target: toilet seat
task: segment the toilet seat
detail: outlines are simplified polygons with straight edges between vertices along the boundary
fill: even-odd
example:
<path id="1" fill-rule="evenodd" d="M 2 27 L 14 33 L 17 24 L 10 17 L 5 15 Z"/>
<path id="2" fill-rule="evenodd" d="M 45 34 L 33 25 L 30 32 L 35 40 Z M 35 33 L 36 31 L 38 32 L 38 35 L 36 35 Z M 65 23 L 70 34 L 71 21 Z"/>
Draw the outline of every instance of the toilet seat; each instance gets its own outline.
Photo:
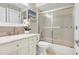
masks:
<path id="1" fill-rule="evenodd" d="M 41 40 L 38 44 L 38 46 L 44 48 L 48 48 L 50 43 L 42 41 Z"/>

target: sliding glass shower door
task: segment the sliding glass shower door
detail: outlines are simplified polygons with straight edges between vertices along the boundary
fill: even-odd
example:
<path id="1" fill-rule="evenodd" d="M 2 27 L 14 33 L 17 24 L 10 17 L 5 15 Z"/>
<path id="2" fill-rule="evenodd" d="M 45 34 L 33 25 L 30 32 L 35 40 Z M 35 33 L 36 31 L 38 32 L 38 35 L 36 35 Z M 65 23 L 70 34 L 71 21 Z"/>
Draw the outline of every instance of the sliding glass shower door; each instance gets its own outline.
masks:
<path id="1" fill-rule="evenodd" d="M 74 29 L 73 16 L 73 8 L 66 8 L 64 9 L 63 9 L 56 11 L 53 12 L 53 25 L 52 23 L 53 27 L 53 43 L 61 45 L 64 45 L 70 47 L 74 47 L 73 43 L 74 45 Z"/>
<path id="2" fill-rule="evenodd" d="M 47 41 L 46 42 L 52 43 L 52 33 L 51 20 L 51 14 L 46 13 L 44 14 L 40 14 L 38 17 L 39 23 L 39 27 L 38 31 L 40 35 L 41 38 L 39 38 L 43 41 Z"/>

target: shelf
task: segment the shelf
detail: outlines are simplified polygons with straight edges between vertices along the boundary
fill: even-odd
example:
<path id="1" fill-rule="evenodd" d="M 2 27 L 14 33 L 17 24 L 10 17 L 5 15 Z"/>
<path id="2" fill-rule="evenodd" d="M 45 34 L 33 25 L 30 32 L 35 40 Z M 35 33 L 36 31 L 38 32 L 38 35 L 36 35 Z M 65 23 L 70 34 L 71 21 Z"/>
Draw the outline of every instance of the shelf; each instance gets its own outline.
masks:
<path id="1" fill-rule="evenodd" d="M 29 19 L 31 17 L 36 17 L 36 12 L 33 11 L 29 9 L 28 11 L 28 15 Z"/>

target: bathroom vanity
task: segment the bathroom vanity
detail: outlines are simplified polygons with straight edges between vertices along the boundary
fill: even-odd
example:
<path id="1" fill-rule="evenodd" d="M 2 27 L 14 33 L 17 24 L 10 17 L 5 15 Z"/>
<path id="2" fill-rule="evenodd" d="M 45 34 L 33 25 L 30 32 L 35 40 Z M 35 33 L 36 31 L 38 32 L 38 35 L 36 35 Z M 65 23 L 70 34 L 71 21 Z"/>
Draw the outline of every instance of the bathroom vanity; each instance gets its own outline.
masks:
<path id="1" fill-rule="evenodd" d="M 39 40 L 39 34 L 21 34 L 17 35 L 11 36 L 0 37 L 0 55 L 35 55 L 36 53 L 36 47 L 37 43 Z"/>
<path id="2" fill-rule="evenodd" d="M 23 34 L 24 32 L 24 27 L 27 25 L 22 22 L 26 19 L 27 21 L 28 19 L 28 7 L 27 6 L 20 3 L 14 3 L 16 4 L 12 3 L 11 4 L 9 3 L 5 4 L 7 3 L 3 3 L 1 4 L 0 5 L 0 17 L 1 15 L 0 22 L 0 55 L 35 55 L 36 53 L 36 45 L 39 39 L 39 35 L 37 34 Z"/>

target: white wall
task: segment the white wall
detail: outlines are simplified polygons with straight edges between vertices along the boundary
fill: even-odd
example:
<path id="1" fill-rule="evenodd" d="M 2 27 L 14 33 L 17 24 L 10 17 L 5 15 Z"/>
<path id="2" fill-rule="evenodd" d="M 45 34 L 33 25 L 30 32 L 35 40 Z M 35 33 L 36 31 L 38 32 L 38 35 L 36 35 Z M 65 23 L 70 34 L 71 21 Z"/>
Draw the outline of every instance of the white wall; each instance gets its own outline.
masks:
<path id="1" fill-rule="evenodd" d="M 75 20 L 75 27 L 78 26 L 79 28 L 79 8 L 79 3 L 76 3 L 75 6 L 75 14 L 74 12 Z M 79 40 L 79 29 L 78 27 L 77 31 L 75 28 L 75 40 Z"/>
<path id="2" fill-rule="evenodd" d="M 74 7 L 74 17 L 75 15 L 74 20 L 74 24 L 75 22 L 74 27 L 75 27 L 74 34 L 75 38 L 74 36 L 75 41 L 74 39 L 74 45 L 76 54 L 78 54 L 79 56 L 79 47 L 76 42 L 76 40 L 79 41 L 79 3 L 76 3 Z M 77 25 L 77 30 L 76 28 Z"/>

